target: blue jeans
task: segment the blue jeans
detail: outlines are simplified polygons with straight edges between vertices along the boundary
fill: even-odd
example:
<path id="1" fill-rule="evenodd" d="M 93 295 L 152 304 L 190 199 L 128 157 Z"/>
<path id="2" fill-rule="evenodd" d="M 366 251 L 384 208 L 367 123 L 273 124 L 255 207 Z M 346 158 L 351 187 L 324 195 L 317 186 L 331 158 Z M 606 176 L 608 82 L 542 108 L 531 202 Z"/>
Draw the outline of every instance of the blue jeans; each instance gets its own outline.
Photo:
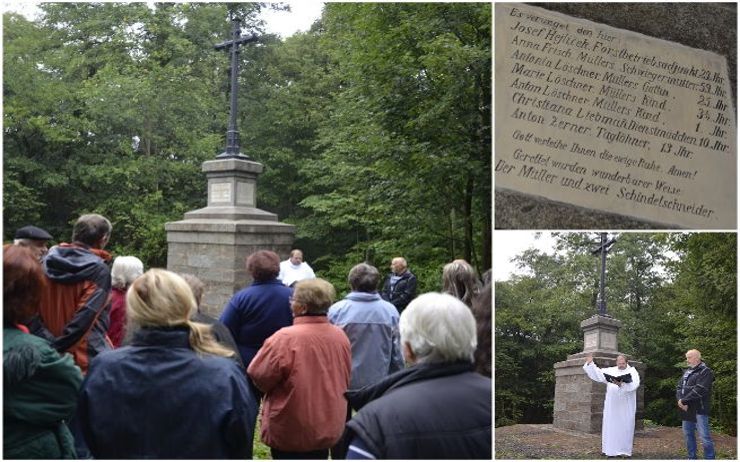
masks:
<path id="1" fill-rule="evenodd" d="M 695 435 L 695 430 L 698 430 L 699 436 L 701 440 L 704 452 L 704 459 L 715 459 L 714 445 L 710 434 L 709 421 L 709 415 L 697 414 L 697 422 L 683 421 L 682 426 L 687 448 L 688 456 L 689 459 L 696 459 L 697 445 Z"/>

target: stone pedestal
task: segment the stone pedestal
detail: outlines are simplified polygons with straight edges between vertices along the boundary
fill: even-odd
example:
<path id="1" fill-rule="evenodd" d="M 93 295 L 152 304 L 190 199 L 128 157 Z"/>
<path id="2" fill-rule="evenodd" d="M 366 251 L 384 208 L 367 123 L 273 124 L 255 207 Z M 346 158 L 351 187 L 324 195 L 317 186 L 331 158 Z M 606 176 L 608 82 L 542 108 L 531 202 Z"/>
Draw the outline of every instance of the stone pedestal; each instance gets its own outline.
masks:
<path id="1" fill-rule="evenodd" d="M 604 368 L 616 365 L 616 357 L 620 354 L 617 349 L 617 334 L 622 322 L 610 317 L 596 315 L 580 323 L 584 333 L 584 351 L 568 356 L 567 360 L 555 364 L 555 391 L 553 425 L 558 428 L 596 434 L 601 432 L 606 385 L 592 381 L 582 369 L 586 356 L 592 355 L 598 367 Z M 636 430 L 643 429 L 644 403 L 644 386 L 640 385 L 637 392 Z M 642 382 L 644 381 L 646 366 L 638 361 L 630 360 L 629 355 L 625 355 L 629 364 L 637 369 Z"/>
<path id="2" fill-rule="evenodd" d="M 245 257 L 258 250 L 271 250 L 286 259 L 293 245 L 295 231 L 293 225 L 279 223 L 276 215 L 256 208 L 256 179 L 263 169 L 263 165 L 253 161 L 235 158 L 204 161 L 202 168 L 208 178 L 208 200 L 207 207 L 185 213 L 184 220 L 166 224 L 168 247 L 167 270 L 193 274 L 201 279 L 207 287 L 200 308 L 207 313 L 217 317 L 234 293 L 247 285 L 252 279 L 246 274 Z"/>

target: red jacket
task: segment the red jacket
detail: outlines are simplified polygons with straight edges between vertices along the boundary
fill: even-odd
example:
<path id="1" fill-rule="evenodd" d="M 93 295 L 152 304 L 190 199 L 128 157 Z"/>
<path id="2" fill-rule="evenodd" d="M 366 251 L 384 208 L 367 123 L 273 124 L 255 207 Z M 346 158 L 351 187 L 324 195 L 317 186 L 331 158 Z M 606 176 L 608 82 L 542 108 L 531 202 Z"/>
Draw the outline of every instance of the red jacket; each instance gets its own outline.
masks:
<path id="1" fill-rule="evenodd" d="M 120 347 L 125 336 L 126 314 L 126 295 L 127 289 L 123 289 L 114 287 L 111 292 L 111 306 L 109 316 L 109 320 L 108 335 L 114 348 Z"/>
<path id="2" fill-rule="evenodd" d="M 268 338 L 248 367 L 248 373 L 256 386 L 265 393 L 262 411 L 261 440 L 270 447 L 284 451 L 303 452 L 330 448 L 338 441 L 343 432 L 347 410 L 347 402 L 344 396 L 349 384 L 351 365 L 351 352 L 349 339 L 341 329 L 330 324 L 325 316 L 304 316 L 295 318 L 293 326 L 283 328 Z"/>
<path id="3" fill-rule="evenodd" d="M 106 263 L 111 256 L 103 250 L 90 248 L 83 245 L 63 243 L 52 248 L 42 262 L 47 279 L 47 283 L 41 297 L 39 314 L 45 330 L 42 335 L 51 341 L 53 347 L 60 352 L 70 352 L 78 366 L 86 373 L 90 359 L 111 346 L 110 340 L 107 336 L 107 316 L 103 315 L 110 299 L 111 281 L 110 271 Z"/>

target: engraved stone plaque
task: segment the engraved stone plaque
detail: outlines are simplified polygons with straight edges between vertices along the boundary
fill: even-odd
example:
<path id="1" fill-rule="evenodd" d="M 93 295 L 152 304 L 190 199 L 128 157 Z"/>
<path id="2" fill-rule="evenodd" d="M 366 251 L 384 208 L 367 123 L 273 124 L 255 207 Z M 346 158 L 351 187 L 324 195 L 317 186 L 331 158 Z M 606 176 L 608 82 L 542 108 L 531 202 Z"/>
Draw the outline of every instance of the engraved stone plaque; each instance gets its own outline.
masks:
<path id="1" fill-rule="evenodd" d="M 495 99 L 495 186 L 578 206 L 629 216 L 658 224 L 697 229 L 736 229 L 736 128 L 726 58 L 713 53 L 521 4 L 496 4 Z"/>
<path id="2" fill-rule="evenodd" d="M 585 334 L 584 339 L 584 350 L 592 349 L 596 349 L 597 347 L 598 333 L 594 331 L 595 332 L 590 332 Z"/>
<path id="3" fill-rule="evenodd" d="M 248 206 L 252 207 L 255 206 L 255 184 L 246 182 L 237 182 L 237 205 Z"/>
<path id="4" fill-rule="evenodd" d="M 616 350 L 617 345 L 616 338 L 616 332 L 612 333 L 608 332 L 602 334 L 601 341 L 601 347 L 605 349 Z"/>
<path id="5" fill-rule="evenodd" d="M 232 187 L 231 183 L 211 183 L 209 196 L 212 203 L 221 202 L 229 203 L 231 201 L 232 193 Z"/>

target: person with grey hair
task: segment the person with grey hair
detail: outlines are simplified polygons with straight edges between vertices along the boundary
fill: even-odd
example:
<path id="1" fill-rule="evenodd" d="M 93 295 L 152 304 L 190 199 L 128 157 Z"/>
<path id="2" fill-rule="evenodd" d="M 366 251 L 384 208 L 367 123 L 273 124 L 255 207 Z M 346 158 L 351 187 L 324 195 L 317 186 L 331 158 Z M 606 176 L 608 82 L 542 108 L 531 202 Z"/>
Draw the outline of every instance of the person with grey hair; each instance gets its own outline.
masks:
<path id="1" fill-rule="evenodd" d="M 471 310 L 459 300 L 449 294 L 427 293 L 413 300 L 401 314 L 399 326 L 404 357 L 409 367 L 386 377 L 377 383 L 359 390 L 351 390 L 346 393 L 351 404 L 358 412 L 347 424 L 345 438 L 349 443 L 347 458 L 408 459 L 488 459 L 492 457 L 491 379 L 474 372 L 473 358 L 476 345 L 476 324 Z"/>
<path id="2" fill-rule="evenodd" d="M 384 283 L 381 293 L 381 297 L 394 305 L 400 314 L 406 307 L 412 299 L 416 296 L 417 282 L 416 276 L 408 269 L 408 265 L 406 259 L 402 257 L 394 257 L 391 262 L 391 273 L 389 273 Z"/>
<path id="3" fill-rule="evenodd" d="M 46 255 L 48 251 L 47 242 L 53 238 L 46 230 L 35 226 L 29 225 L 20 228 L 15 232 L 13 244 L 31 249 L 34 254 L 39 261 Z"/>
<path id="4" fill-rule="evenodd" d="M 400 349 L 399 316 L 394 306 L 381 298 L 377 291 L 380 275 L 375 267 L 364 262 L 353 267 L 349 272 L 348 279 L 351 291 L 343 300 L 337 302 L 329 308 L 328 317 L 330 322 L 343 329 L 350 341 L 352 352 L 352 367 L 350 389 L 358 389 L 377 382 L 384 377 L 403 368 L 403 360 Z"/>
<path id="5" fill-rule="evenodd" d="M 88 214 L 80 216 L 73 228 L 71 243 L 62 243 L 51 248 L 43 261 L 43 268 L 47 278 L 47 283 L 41 297 L 40 306 L 40 322 L 34 326 L 33 333 L 47 339 L 57 351 L 71 353 L 77 365 L 86 373 L 89 362 L 93 357 L 112 346 L 107 335 L 107 317 L 103 314 L 108 304 L 111 288 L 111 275 L 107 264 L 111 259 L 111 255 L 104 250 L 113 229 L 109 219 L 97 214 Z"/>
<path id="6" fill-rule="evenodd" d="M 140 259 L 134 256 L 120 256 L 115 258 L 111 271 L 112 286 L 111 297 L 111 307 L 109 313 L 109 320 L 108 335 L 112 343 L 114 348 L 120 347 L 125 336 L 126 314 L 126 304 L 125 299 L 127 290 L 134 280 L 143 274 L 143 264 Z"/>

